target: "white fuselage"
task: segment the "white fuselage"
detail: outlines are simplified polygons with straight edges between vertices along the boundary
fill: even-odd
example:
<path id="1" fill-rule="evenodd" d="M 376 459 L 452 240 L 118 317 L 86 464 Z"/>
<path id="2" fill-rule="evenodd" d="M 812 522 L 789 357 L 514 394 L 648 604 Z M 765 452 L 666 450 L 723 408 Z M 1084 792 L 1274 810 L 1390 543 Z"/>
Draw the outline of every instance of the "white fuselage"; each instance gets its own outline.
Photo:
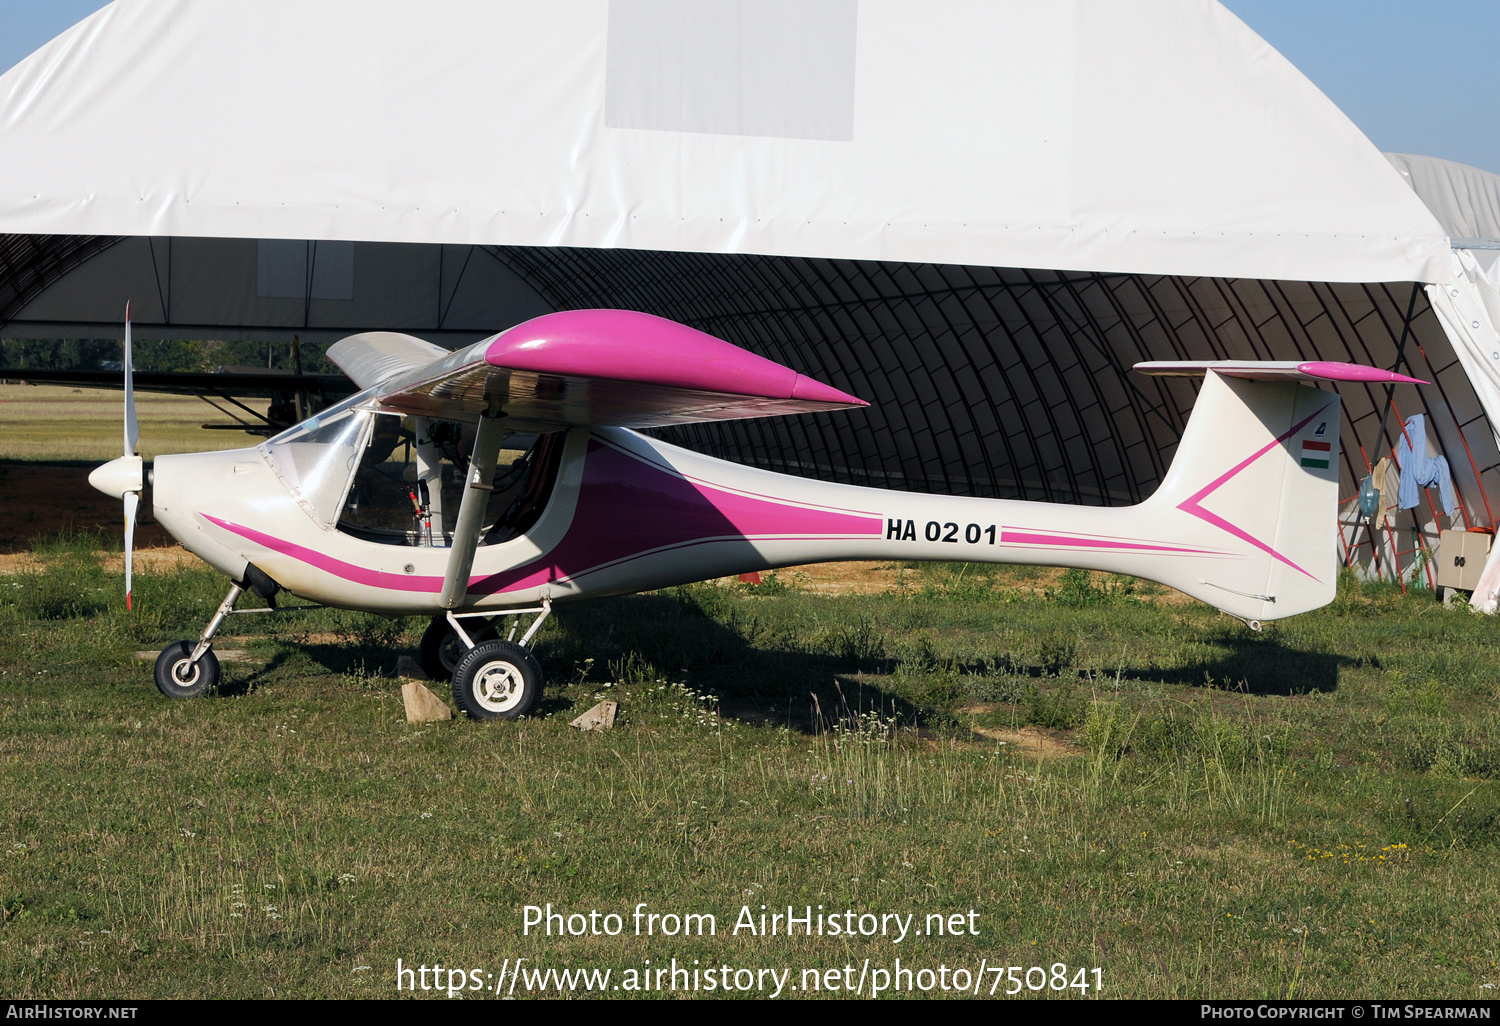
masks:
<path id="1" fill-rule="evenodd" d="M 1113 571 L 1163 581 L 1227 608 L 1241 595 L 1253 600 L 1249 615 L 1263 615 L 1264 574 L 1240 545 L 1213 524 L 1154 501 L 1122 509 L 904 493 L 796 478 L 726 462 L 619 428 L 576 428 L 569 432 L 555 487 L 536 523 L 516 539 L 477 548 L 464 610 L 506 609 L 568 599 L 625 593 L 764 569 L 821 561 L 881 559 L 1046 564 Z M 258 448 L 156 458 L 154 466 L 154 516 L 182 544 L 236 581 L 251 562 L 291 593 L 316 603 L 393 614 L 440 614 L 438 595 L 451 549 L 375 542 L 318 524 L 289 492 Z"/>

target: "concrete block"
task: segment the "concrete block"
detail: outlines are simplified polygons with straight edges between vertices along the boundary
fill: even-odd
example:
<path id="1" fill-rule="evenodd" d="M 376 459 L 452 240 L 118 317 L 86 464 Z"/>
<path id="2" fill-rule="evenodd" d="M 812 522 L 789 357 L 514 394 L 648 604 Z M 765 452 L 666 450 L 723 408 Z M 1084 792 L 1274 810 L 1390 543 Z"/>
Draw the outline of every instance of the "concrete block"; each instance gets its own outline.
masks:
<path id="1" fill-rule="evenodd" d="M 402 685 L 402 695 L 408 722 L 417 723 L 452 719 L 452 712 L 448 705 L 422 684 L 415 681 L 408 681 Z"/>
<path id="2" fill-rule="evenodd" d="M 618 705 L 615 701 L 605 700 L 594 706 L 572 721 L 570 725 L 585 731 L 603 731 L 611 729 L 614 724 Z"/>

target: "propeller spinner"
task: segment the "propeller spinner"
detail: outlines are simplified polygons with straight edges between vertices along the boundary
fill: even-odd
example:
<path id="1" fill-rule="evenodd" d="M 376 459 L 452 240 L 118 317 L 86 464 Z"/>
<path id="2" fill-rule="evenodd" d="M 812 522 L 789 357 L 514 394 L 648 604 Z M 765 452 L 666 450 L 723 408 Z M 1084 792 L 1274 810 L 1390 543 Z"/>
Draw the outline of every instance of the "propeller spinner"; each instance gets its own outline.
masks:
<path id="1" fill-rule="evenodd" d="M 88 476 L 89 484 L 105 494 L 122 500 L 125 524 L 124 539 L 125 581 L 127 611 L 131 608 L 133 539 L 140 496 L 144 483 L 143 460 L 136 452 L 139 434 L 133 391 L 133 374 L 130 309 L 127 301 L 124 340 L 124 452 L 122 456 L 98 467 Z"/>

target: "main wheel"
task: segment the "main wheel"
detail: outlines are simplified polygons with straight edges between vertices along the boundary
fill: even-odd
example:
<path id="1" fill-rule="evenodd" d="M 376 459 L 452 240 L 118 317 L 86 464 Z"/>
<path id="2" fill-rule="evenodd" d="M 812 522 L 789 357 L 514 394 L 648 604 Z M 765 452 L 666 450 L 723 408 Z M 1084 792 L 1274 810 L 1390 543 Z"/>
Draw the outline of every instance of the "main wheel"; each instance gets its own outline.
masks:
<path id="1" fill-rule="evenodd" d="M 155 664 L 155 682 L 159 690 L 167 697 L 177 699 L 197 697 L 218 683 L 220 675 L 219 662 L 211 649 L 204 652 L 195 664 L 189 660 L 196 643 L 191 641 L 179 641 L 168 646 L 160 653 Z"/>
<path id="2" fill-rule="evenodd" d="M 420 643 L 419 660 L 423 670 L 433 680 L 452 680 L 455 671 L 468 650 L 446 617 L 440 616 L 432 619 Z M 470 621 L 472 625 L 465 628 L 476 644 L 493 639 L 497 636 L 493 627 L 486 623 Z"/>
<path id="3" fill-rule="evenodd" d="M 535 706 L 543 690 L 542 672 L 535 658 L 522 646 L 503 640 L 480 642 L 463 656 L 453 675 L 452 690 L 456 705 L 470 717 L 476 719 L 513 719 L 523 716 Z"/>

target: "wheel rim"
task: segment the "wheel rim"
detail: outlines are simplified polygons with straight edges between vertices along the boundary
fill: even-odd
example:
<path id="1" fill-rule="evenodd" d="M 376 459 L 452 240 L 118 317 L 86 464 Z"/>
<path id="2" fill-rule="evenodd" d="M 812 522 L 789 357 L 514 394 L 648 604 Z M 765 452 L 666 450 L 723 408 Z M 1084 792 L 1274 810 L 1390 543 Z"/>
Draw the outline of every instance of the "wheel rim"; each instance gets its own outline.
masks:
<path id="1" fill-rule="evenodd" d="M 484 664 L 475 675 L 472 691 L 476 701 L 486 711 L 497 713 L 507 712 L 519 706 L 524 697 L 525 683 L 521 668 L 507 660 L 493 660 Z"/>
<path id="2" fill-rule="evenodd" d="M 200 664 L 193 663 L 190 659 L 185 658 L 173 665 L 171 672 L 171 678 L 176 685 L 183 687 L 191 687 L 198 682 L 201 672 Z"/>
<path id="3" fill-rule="evenodd" d="M 455 633 L 449 633 L 439 646 L 438 653 L 440 663 L 447 672 L 453 673 L 468 650 Z"/>

